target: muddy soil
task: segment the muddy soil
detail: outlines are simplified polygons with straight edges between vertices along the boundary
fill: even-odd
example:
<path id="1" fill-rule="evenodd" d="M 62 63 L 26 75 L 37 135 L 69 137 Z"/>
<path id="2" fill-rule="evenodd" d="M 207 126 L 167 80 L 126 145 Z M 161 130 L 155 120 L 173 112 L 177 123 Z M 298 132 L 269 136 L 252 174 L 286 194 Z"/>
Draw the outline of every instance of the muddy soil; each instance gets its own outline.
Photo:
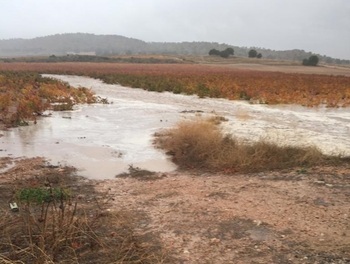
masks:
<path id="1" fill-rule="evenodd" d="M 151 177 L 123 177 L 105 180 L 83 180 L 83 182 L 105 197 L 109 197 L 106 207 L 110 212 L 122 210 L 132 211 L 140 217 L 133 219 L 138 236 L 147 238 L 149 244 L 161 242 L 164 252 L 171 257 L 169 263 L 350 263 L 350 164 L 336 167 L 301 168 L 285 171 L 266 172 L 246 175 L 240 174 L 230 175 L 214 174 L 206 172 L 193 172 L 183 171 L 155 174 Z M 5 196 L 10 193 L 4 189 L 9 179 L 30 177 L 47 173 L 48 166 L 37 166 L 43 162 L 41 159 L 22 160 L 10 158 L 0 158 L 0 182 L 2 203 L 6 201 Z M 79 188 L 83 192 L 82 199 L 91 199 L 91 188 Z M 73 185 L 81 185 L 82 181 L 72 181 Z"/>

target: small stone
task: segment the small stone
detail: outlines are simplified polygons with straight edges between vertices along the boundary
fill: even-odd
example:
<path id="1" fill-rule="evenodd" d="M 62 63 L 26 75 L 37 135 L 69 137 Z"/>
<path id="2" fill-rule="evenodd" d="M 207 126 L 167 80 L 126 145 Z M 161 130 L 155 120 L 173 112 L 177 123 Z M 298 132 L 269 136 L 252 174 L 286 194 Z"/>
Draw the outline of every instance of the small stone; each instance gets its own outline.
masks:
<path id="1" fill-rule="evenodd" d="M 217 238 L 212 238 L 210 241 L 211 244 L 216 244 L 220 243 L 221 240 Z"/>
<path id="2" fill-rule="evenodd" d="M 321 180 L 318 180 L 314 181 L 314 183 L 322 185 L 323 184 L 325 184 L 325 182 Z"/>
<path id="3" fill-rule="evenodd" d="M 255 222 L 257 226 L 260 226 L 262 223 L 262 221 L 258 220 L 254 220 L 254 224 Z"/>

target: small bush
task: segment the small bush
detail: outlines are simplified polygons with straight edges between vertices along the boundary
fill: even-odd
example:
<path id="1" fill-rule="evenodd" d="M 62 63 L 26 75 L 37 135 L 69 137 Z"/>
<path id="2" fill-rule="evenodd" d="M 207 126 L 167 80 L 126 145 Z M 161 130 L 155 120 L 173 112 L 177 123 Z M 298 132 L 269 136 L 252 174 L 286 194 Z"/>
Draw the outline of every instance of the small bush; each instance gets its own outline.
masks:
<path id="1" fill-rule="evenodd" d="M 259 171 L 288 168 L 298 166 L 309 166 L 319 164 L 329 158 L 323 155 L 316 147 L 304 147 L 282 146 L 263 140 L 257 142 L 247 143 L 235 138 L 231 135 L 225 135 L 220 129 L 216 123 L 206 120 L 197 120 L 180 122 L 175 128 L 171 129 L 160 135 L 156 140 L 156 144 L 161 148 L 167 151 L 167 154 L 173 155 L 173 160 L 182 168 L 187 168 L 206 169 L 218 171 Z"/>
<path id="2" fill-rule="evenodd" d="M 319 60 L 318 56 L 314 55 L 313 55 L 308 58 L 310 59 L 304 59 L 302 63 L 305 66 L 317 66 L 317 65 L 319 61 Z"/>
<path id="3" fill-rule="evenodd" d="M 67 200 L 69 197 L 68 191 L 64 189 L 60 188 L 48 188 L 44 187 L 46 188 L 25 188 L 18 191 L 17 196 L 18 200 L 22 202 L 30 203 L 32 202 L 38 204 L 42 204 L 45 202 L 50 202 L 54 201 Z"/>

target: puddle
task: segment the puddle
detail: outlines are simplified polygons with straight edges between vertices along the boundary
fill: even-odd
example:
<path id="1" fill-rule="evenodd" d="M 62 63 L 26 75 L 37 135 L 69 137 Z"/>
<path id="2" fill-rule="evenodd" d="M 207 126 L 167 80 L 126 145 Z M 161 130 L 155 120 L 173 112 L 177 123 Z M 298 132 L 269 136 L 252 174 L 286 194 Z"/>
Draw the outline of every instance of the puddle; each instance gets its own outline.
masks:
<path id="1" fill-rule="evenodd" d="M 257 140 L 262 137 L 285 144 L 292 144 L 299 145 L 312 144 L 318 146 L 325 154 L 342 155 L 350 155 L 350 109 L 305 108 L 298 106 L 276 106 L 254 105 L 241 101 L 230 101 L 222 99 L 200 99 L 195 96 L 178 95 L 167 93 L 148 92 L 140 89 L 132 89 L 118 85 L 108 85 L 98 80 L 86 77 L 72 76 L 46 75 L 63 80 L 76 87 L 81 86 L 91 88 L 100 96 L 107 97 L 113 104 L 105 105 L 87 105 L 77 106 L 72 112 L 52 112 L 52 116 L 47 118 L 41 118 L 37 124 L 27 127 L 16 128 L 1 132 L 4 136 L 0 138 L 0 156 L 25 156 L 29 157 L 40 156 L 46 157 L 54 164 L 71 165 L 80 169 L 80 174 L 89 178 L 101 179 L 112 178 L 116 175 L 126 171 L 131 164 L 144 169 L 163 172 L 175 170 L 177 168 L 163 153 L 152 146 L 153 134 L 161 129 L 171 127 L 182 118 L 192 117 L 199 113 L 188 113 L 199 110 L 205 113 L 215 113 L 226 117 L 229 121 L 224 124 L 225 131 L 250 140 Z"/>

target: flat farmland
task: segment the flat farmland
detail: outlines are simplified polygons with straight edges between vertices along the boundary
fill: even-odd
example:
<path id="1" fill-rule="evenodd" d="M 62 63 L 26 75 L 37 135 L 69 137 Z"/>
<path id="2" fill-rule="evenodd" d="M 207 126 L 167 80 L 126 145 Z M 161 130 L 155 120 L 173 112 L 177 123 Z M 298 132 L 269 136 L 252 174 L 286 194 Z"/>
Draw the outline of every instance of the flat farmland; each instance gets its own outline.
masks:
<path id="1" fill-rule="evenodd" d="M 227 98 L 233 100 L 248 100 L 253 103 L 276 104 L 297 104 L 307 106 L 325 105 L 329 107 L 345 107 L 350 105 L 350 68 L 326 66 L 312 67 L 306 67 L 295 65 L 246 63 L 224 64 L 212 63 L 208 64 L 134 64 L 112 63 L 1 63 L 0 71 L 33 71 L 43 73 L 50 73 L 83 75 L 101 79 L 107 83 L 114 84 L 118 83 L 125 86 L 160 92 L 165 91 L 187 94 L 196 94 L 202 97 Z"/>

